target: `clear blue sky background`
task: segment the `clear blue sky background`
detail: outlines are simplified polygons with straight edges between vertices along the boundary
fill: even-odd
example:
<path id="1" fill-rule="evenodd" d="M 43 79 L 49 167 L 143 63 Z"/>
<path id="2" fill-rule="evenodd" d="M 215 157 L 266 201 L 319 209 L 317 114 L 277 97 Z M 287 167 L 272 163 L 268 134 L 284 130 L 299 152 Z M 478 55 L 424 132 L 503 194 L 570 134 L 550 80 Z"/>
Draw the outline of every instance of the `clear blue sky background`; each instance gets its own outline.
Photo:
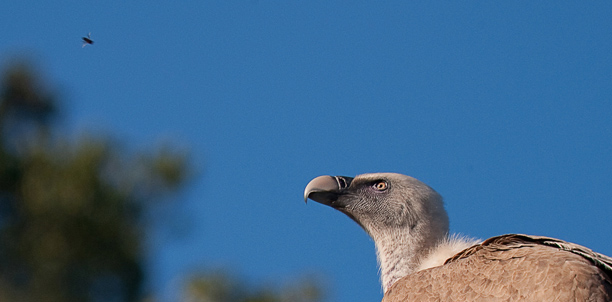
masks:
<path id="1" fill-rule="evenodd" d="M 331 301 L 376 301 L 381 299 L 373 242 L 353 221 L 328 207 L 302 201 L 303 189 L 310 179 L 321 174 L 344 175 L 388 171 L 412 175 L 429 184 L 444 196 L 453 231 L 480 238 L 514 232 L 552 236 L 578 243 L 612 256 L 612 1 L 497 2 L 329 1 L 106 1 L 97 4 L 81 1 L 8 1 L 0 2 L 0 60 L 3 67 L 16 54 L 33 58 L 51 86 L 58 87 L 70 129 L 109 133 L 132 149 L 147 148 L 165 140 L 190 149 L 198 175 L 175 203 L 159 212 L 149 239 L 152 248 L 147 266 L 153 277 L 148 284 L 170 302 L 177 297 L 182 275 L 200 268 L 228 267 L 253 282 L 282 283 L 305 272 L 318 273 L 329 286 Z M 81 49 L 80 38 L 90 32 L 95 44 Z"/>

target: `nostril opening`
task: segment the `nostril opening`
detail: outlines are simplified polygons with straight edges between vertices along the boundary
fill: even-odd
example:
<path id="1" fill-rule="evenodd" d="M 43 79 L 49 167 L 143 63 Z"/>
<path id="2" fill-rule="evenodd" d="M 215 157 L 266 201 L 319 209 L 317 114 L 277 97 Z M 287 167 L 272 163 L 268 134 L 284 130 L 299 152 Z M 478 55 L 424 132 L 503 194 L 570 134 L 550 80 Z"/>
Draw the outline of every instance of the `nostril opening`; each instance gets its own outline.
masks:
<path id="1" fill-rule="evenodd" d="M 350 185 L 352 178 L 348 177 L 341 176 L 337 176 L 335 177 L 338 184 L 339 189 L 341 190 L 346 188 Z"/>
<path id="2" fill-rule="evenodd" d="M 346 182 L 344 178 L 340 177 L 337 178 L 337 179 L 339 187 L 340 188 L 345 188 L 346 186 Z"/>

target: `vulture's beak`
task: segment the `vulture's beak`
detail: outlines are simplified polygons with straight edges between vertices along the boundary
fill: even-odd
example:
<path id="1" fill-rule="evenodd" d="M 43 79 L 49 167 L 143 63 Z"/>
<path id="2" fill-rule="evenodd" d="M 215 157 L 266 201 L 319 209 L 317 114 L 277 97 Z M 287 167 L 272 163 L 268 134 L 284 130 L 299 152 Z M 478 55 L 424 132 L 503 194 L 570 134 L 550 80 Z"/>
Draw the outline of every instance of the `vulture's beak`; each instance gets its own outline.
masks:
<path id="1" fill-rule="evenodd" d="M 309 182 L 305 189 L 304 196 L 305 203 L 309 198 L 317 202 L 330 206 L 332 206 L 333 202 L 337 200 L 338 196 L 349 186 L 353 179 L 352 177 L 338 176 L 320 176 L 315 178 Z"/>

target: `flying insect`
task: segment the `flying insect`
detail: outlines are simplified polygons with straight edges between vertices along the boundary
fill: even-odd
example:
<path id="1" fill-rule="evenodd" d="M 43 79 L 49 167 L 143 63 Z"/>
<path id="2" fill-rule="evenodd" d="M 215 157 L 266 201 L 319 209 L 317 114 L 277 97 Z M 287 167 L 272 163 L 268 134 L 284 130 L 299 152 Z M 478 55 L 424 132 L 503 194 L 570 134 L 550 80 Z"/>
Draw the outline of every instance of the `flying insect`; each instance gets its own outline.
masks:
<path id="1" fill-rule="evenodd" d="M 91 33 L 88 33 L 87 37 L 82 37 L 83 43 L 82 47 L 86 47 L 85 46 L 93 44 L 94 42 L 91 38 Z"/>

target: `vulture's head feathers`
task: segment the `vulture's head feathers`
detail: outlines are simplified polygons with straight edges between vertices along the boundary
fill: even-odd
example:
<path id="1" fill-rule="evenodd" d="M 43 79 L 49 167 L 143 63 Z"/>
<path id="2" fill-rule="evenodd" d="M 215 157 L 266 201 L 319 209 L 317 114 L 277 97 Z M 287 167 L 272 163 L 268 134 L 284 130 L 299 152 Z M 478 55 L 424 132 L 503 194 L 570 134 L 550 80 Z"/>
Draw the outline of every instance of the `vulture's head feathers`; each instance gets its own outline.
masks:
<path id="1" fill-rule="evenodd" d="M 420 230 L 424 224 L 441 236 L 445 235 L 448 231 L 448 218 L 444 209 L 441 196 L 431 188 L 414 178 L 404 175 L 392 173 L 373 173 L 360 175 L 354 178 L 343 176 L 320 176 L 314 179 L 307 185 L 304 195 L 305 200 L 310 199 L 338 210 L 344 213 L 361 225 L 370 235 L 375 236 L 391 232 L 396 233 L 400 230 Z"/>
<path id="2" fill-rule="evenodd" d="M 428 186 L 414 178 L 404 175 L 392 173 L 374 173 L 358 175 L 354 178 L 343 176 L 320 176 L 312 180 L 306 187 L 304 194 L 305 200 L 310 199 L 341 211 L 359 224 L 374 240 L 381 271 L 382 286 L 385 290 L 398 279 L 420 269 L 443 263 L 439 258 L 446 259 L 447 253 L 441 256 L 433 256 L 435 248 L 448 239 L 449 224 L 447 215 L 440 195 Z"/>

